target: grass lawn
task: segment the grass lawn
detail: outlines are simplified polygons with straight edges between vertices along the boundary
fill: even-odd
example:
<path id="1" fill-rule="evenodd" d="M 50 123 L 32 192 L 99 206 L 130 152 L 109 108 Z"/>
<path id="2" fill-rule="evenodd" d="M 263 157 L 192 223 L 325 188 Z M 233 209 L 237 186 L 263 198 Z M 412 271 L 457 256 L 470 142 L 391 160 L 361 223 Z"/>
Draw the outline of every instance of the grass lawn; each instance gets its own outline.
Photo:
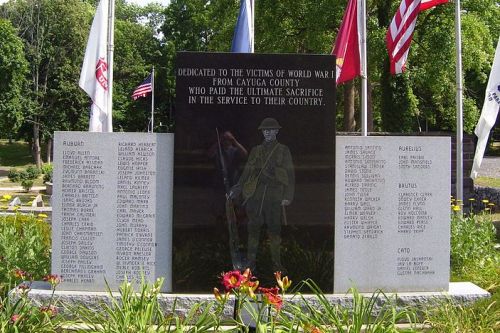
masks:
<path id="1" fill-rule="evenodd" d="M 480 177 L 478 177 L 478 178 L 474 180 L 474 184 L 479 186 L 488 187 L 493 187 L 500 188 L 500 178 Z"/>
<path id="2" fill-rule="evenodd" d="M 21 141 L 16 141 L 11 144 L 9 144 L 8 140 L 0 140 L 0 165 L 10 167 L 25 167 L 30 164 L 33 164 L 33 158 L 32 158 L 28 143 Z"/>
<path id="3" fill-rule="evenodd" d="M 0 177 L 0 187 L 5 188 L 11 188 L 11 190 L 1 191 L 0 196 L 7 194 L 13 197 L 20 197 L 21 201 L 25 204 L 30 201 L 32 196 L 35 196 L 39 193 L 34 191 L 26 192 L 23 190 L 17 190 L 16 188 L 21 186 L 21 183 L 13 183 L 6 177 L 11 168 L 22 169 L 26 169 L 29 165 L 33 165 L 33 160 L 28 143 L 23 141 L 15 141 L 9 144 L 8 140 L 0 140 Z M 43 175 L 34 180 L 33 186 L 44 186 L 43 179 Z M 44 202 L 48 203 L 48 198 L 44 197 Z"/>

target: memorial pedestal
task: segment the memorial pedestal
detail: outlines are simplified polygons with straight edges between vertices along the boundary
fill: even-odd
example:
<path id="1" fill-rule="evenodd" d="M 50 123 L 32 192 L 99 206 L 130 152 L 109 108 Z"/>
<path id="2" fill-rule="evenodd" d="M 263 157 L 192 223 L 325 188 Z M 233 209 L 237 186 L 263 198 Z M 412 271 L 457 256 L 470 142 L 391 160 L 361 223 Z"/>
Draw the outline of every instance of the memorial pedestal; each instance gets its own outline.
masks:
<path id="1" fill-rule="evenodd" d="M 381 295 L 376 303 L 374 311 L 378 310 L 385 304 L 391 301 L 400 308 L 409 307 L 421 309 L 438 305 L 442 302 L 448 300 L 463 304 L 469 304 L 482 299 L 490 297 L 490 293 L 470 282 L 450 282 L 448 292 L 416 292 L 386 293 L 385 297 Z M 60 291 L 56 291 L 54 297 L 67 308 L 71 308 L 80 304 L 96 311 L 102 311 L 101 303 L 111 304 L 111 295 L 107 292 Z M 180 314 L 187 314 L 196 303 L 214 301 L 214 296 L 210 294 L 160 294 L 159 299 L 163 310 L 167 312 L 172 310 L 175 302 L 175 311 Z M 40 282 L 35 282 L 29 296 L 35 305 L 47 304 L 52 296 L 52 292 L 48 283 Z M 326 298 L 331 304 L 335 304 L 349 308 L 353 305 L 353 294 L 326 294 Z M 227 302 L 224 312 L 226 318 L 232 318 L 234 303 L 234 297 Z M 313 295 L 302 295 L 309 304 L 320 306 L 317 298 Z M 301 298 L 287 296 L 286 302 L 301 303 Z M 119 292 L 112 292 L 114 298 L 120 298 Z M 362 293 L 363 296 L 372 297 L 372 293 Z"/>

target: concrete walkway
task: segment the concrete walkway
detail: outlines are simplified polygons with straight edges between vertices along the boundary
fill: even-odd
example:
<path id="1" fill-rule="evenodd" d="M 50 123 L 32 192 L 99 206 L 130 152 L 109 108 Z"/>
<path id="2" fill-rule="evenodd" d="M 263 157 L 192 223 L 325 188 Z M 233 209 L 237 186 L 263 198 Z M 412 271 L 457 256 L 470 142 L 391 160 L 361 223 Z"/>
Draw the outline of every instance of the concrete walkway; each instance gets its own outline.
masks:
<path id="1" fill-rule="evenodd" d="M 0 187 L 0 192 L 25 192 L 24 188 L 21 186 L 16 186 L 12 187 Z M 33 186 L 30 191 L 33 192 L 37 192 L 44 191 L 46 190 L 46 186 Z"/>
<path id="2" fill-rule="evenodd" d="M 19 192 L 24 192 L 24 190 L 22 186 L 13 186 L 11 187 L 0 187 L 0 191 Z M 46 190 L 46 186 L 33 186 L 31 189 L 31 191 L 38 192 Z M 8 177 L 0 177 L 0 182 L 2 182 L 8 179 Z"/>

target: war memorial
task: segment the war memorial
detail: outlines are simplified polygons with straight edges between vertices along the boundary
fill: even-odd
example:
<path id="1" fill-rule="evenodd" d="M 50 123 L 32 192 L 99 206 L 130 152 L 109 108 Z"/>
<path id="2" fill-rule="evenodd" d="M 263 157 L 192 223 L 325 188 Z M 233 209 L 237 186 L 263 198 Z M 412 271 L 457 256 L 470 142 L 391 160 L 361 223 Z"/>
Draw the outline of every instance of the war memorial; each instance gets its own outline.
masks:
<path id="1" fill-rule="evenodd" d="M 207 299 L 221 272 L 250 267 L 263 281 L 278 269 L 297 281 L 311 277 L 325 291 L 332 302 L 343 302 L 350 287 L 369 293 L 381 289 L 409 302 L 418 302 L 422 297 L 472 299 L 487 297 L 488 293 L 472 284 L 449 282 L 449 258 L 450 138 L 401 136 L 341 136 L 335 134 L 335 60 L 333 56 L 208 53 L 178 53 L 176 83 L 175 134 L 57 132 L 55 136 L 53 216 L 53 247 L 52 272 L 64 277 L 57 293 L 61 298 L 73 301 L 83 298 L 95 302 L 106 297 L 106 282 L 114 291 L 124 279 L 145 279 L 151 282 L 160 277 L 166 278 L 162 296 L 167 304 L 182 298 L 184 306 L 201 299 Z M 32 297 L 46 298 L 49 291 L 37 290 Z"/>

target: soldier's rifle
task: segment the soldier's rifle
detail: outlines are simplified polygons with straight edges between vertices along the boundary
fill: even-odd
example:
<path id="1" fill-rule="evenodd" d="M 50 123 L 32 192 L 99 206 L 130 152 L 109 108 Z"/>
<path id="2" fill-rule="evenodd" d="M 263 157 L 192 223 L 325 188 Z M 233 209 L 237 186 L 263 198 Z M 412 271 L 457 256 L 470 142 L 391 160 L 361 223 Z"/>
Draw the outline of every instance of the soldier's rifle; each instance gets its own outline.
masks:
<path id="1" fill-rule="evenodd" d="M 216 128 L 216 131 L 218 143 L 218 149 L 219 161 L 223 178 L 226 199 L 225 208 L 228 227 L 229 237 L 229 244 L 232 263 L 234 269 L 240 269 L 242 264 L 237 252 L 239 247 L 239 238 L 237 224 L 236 215 L 233 202 L 229 195 L 231 189 L 231 185 L 229 179 L 229 173 L 225 161 L 222 149 L 218 128 Z"/>

